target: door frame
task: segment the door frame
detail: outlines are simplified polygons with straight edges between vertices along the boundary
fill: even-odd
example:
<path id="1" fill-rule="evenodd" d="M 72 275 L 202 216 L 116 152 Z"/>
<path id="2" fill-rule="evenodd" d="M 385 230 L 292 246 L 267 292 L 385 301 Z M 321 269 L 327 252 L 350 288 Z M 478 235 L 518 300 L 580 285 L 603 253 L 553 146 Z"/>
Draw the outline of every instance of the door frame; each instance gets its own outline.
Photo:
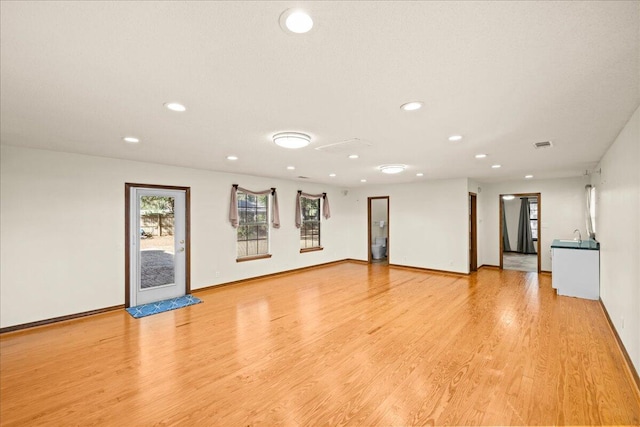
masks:
<path id="1" fill-rule="evenodd" d="M 131 210 L 130 202 L 131 192 L 133 188 L 140 188 L 184 191 L 185 193 L 185 291 L 186 294 L 190 293 L 190 199 L 190 187 L 171 186 L 150 184 L 130 183 L 125 183 L 125 271 L 125 308 L 130 307 L 131 298 L 130 295 L 130 281 L 131 265 L 130 258 L 131 226 L 130 222 Z"/>
<path id="2" fill-rule="evenodd" d="M 469 268 L 470 272 L 478 271 L 477 252 L 477 194 L 469 191 L 469 214 L 470 226 L 469 231 L 470 235 L 469 246 Z"/>
<path id="3" fill-rule="evenodd" d="M 503 238 L 503 219 L 502 196 L 507 195 L 512 195 L 516 197 L 537 197 L 538 209 L 538 228 L 537 251 L 537 274 L 541 273 L 541 257 L 542 225 L 542 212 L 541 193 L 506 193 L 502 194 L 499 194 L 498 198 L 499 210 L 499 245 L 500 249 L 499 254 L 499 266 L 500 270 L 503 270 L 503 255 L 504 251 Z"/>
<path id="4" fill-rule="evenodd" d="M 371 204 L 372 200 L 386 199 L 387 203 L 387 262 L 389 262 L 389 258 L 390 250 L 389 252 L 390 244 L 390 196 L 375 196 L 373 197 L 368 197 L 367 210 L 367 218 L 368 230 L 367 228 L 368 242 L 367 250 L 368 256 L 368 263 L 372 263 L 372 255 L 371 251 L 372 241 L 372 236 L 371 230 L 372 226 L 371 219 Z"/>

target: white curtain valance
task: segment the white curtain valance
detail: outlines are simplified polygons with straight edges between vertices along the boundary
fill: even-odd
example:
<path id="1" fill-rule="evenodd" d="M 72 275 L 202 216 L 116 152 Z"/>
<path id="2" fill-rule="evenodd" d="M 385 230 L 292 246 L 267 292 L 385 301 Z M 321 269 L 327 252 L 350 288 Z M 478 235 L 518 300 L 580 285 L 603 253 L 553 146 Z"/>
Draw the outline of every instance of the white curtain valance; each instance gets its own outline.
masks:
<path id="1" fill-rule="evenodd" d="M 331 215 L 329 201 L 326 193 L 314 194 L 305 193 L 301 191 L 298 191 L 296 198 L 295 224 L 297 228 L 301 227 L 302 220 L 301 207 L 301 197 L 303 197 L 314 200 L 323 198 L 323 207 L 322 207 L 324 219 L 329 219 Z"/>
<path id="2" fill-rule="evenodd" d="M 239 224 L 238 217 L 237 192 L 240 191 L 246 194 L 257 195 L 262 195 L 271 194 L 273 198 L 272 224 L 275 229 L 280 227 L 279 209 L 276 188 L 271 188 L 267 190 L 259 191 L 254 191 L 240 187 L 236 184 L 233 184 L 231 190 L 231 198 L 229 214 L 229 219 L 233 227 L 237 228 Z"/>

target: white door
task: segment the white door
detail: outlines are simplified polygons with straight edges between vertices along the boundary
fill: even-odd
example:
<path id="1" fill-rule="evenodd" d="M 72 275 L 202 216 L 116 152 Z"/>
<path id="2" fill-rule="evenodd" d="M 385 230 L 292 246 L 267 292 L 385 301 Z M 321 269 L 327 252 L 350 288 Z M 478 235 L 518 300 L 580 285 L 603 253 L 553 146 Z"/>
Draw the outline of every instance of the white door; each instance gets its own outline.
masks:
<path id="1" fill-rule="evenodd" d="M 130 276 L 129 281 L 130 305 L 134 306 L 168 299 L 185 295 L 186 291 L 186 226 L 185 190 L 176 190 L 132 187 L 130 194 L 130 251 Z"/>

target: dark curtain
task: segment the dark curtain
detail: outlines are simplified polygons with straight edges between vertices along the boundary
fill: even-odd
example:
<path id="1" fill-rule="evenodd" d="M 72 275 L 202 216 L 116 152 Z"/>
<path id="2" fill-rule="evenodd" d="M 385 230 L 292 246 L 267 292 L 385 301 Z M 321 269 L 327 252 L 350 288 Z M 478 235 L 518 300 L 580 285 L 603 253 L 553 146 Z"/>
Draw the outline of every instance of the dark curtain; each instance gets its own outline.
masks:
<path id="1" fill-rule="evenodd" d="M 502 230 L 503 248 L 503 252 L 511 252 L 512 250 L 510 246 L 508 231 L 507 223 L 506 219 L 505 204 L 503 199 L 501 199 L 502 213 Z"/>
<path id="2" fill-rule="evenodd" d="M 530 207 L 528 198 L 521 198 L 521 205 L 519 221 L 517 245 L 517 252 L 527 254 L 535 254 L 536 252 L 532 236 L 530 217 Z"/>

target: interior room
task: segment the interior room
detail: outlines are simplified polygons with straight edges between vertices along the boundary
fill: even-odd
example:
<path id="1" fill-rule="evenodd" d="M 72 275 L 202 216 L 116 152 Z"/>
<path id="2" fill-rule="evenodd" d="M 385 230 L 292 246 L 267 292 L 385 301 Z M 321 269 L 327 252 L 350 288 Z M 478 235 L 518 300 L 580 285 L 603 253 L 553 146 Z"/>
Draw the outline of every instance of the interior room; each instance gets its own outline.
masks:
<path id="1" fill-rule="evenodd" d="M 539 212 L 538 195 L 521 195 L 517 197 L 513 195 L 501 195 L 501 206 L 502 214 L 501 218 L 502 246 L 502 263 L 503 269 L 538 273 L 538 216 Z"/>
<path id="2" fill-rule="evenodd" d="M 420 2 L 116 2 L 1 1 L 0 6 L 0 418 L 2 425 L 640 425 L 640 62 L 640 1 Z"/>

